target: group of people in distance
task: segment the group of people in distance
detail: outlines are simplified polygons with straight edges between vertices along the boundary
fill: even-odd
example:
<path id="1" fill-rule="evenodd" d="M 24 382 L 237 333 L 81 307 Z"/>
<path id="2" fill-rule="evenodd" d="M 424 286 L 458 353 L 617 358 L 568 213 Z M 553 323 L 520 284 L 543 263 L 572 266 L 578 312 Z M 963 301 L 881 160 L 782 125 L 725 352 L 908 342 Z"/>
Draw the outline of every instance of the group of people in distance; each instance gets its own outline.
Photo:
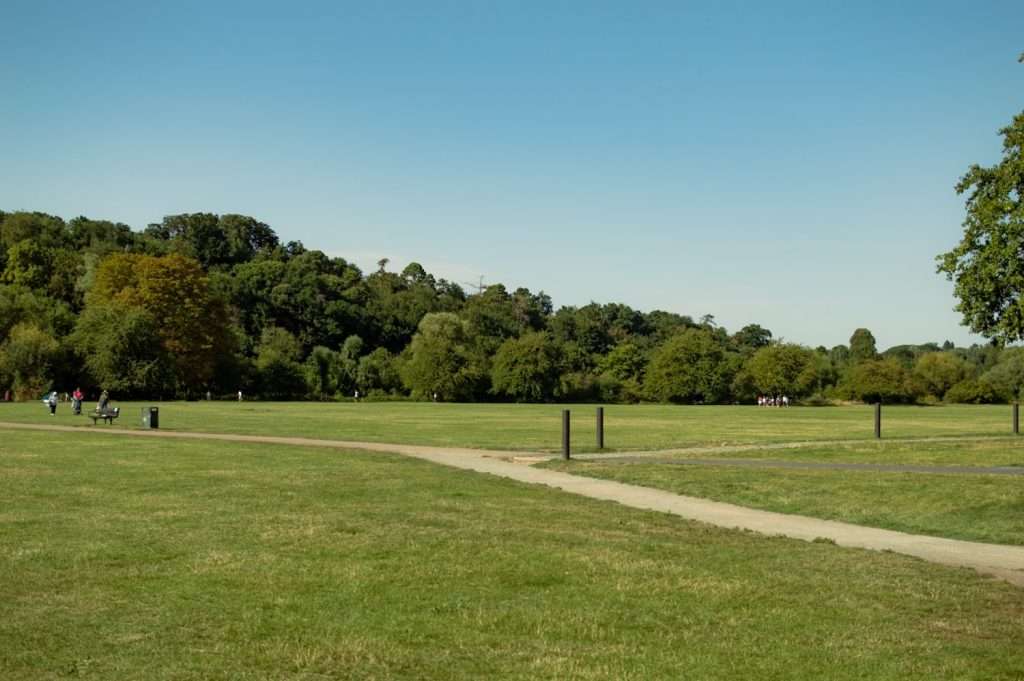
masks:
<path id="1" fill-rule="evenodd" d="M 57 406 L 60 401 L 70 401 L 72 404 L 73 414 L 80 415 L 84 395 L 80 388 L 76 388 L 74 392 L 70 394 L 59 395 L 57 391 L 53 391 L 43 398 L 43 402 L 48 406 L 51 416 L 55 416 Z M 105 411 L 109 403 L 109 394 L 105 389 L 101 395 L 96 409 L 101 412 Z"/>
<path id="2" fill-rule="evenodd" d="M 757 399 L 758 406 L 771 407 L 788 407 L 790 403 L 788 396 L 784 395 L 779 396 L 759 395 Z"/>

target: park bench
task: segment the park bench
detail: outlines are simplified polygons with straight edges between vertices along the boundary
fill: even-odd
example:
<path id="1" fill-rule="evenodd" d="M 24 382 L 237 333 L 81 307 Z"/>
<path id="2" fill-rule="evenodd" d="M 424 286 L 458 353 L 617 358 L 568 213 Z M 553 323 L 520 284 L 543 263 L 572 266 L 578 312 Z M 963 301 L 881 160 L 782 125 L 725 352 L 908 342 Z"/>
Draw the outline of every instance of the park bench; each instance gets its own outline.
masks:
<path id="1" fill-rule="evenodd" d="M 120 410 L 119 406 L 113 408 L 108 408 L 103 410 L 97 409 L 93 410 L 88 416 L 92 419 L 94 425 L 101 419 L 110 425 L 114 419 L 118 418 Z"/>

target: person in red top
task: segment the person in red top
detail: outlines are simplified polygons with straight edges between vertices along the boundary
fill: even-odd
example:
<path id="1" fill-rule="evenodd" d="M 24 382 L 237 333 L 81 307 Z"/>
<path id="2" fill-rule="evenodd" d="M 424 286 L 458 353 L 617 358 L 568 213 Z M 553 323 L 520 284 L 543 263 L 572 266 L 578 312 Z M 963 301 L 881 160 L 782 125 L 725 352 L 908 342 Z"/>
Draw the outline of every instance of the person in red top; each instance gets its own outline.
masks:
<path id="1" fill-rule="evenodd" d="M 77 415 L 81 415 L 81 406 L 84 396 L 80 388 L 76 388 L 72 395 L 73 407 L 73 414 Z"/>

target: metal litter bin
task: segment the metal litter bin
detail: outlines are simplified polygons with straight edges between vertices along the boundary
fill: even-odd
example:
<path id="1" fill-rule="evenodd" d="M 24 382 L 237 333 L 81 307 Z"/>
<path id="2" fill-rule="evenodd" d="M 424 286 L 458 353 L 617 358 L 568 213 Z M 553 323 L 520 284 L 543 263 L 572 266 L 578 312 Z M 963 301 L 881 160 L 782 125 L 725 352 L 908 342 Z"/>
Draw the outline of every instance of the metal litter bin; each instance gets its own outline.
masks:
<path id="1" fill-rule="evenodd" d="M 159 411 L 158 407 L 154 407 L 144 407 L 142 410 L 142 423 L 144 428 L 159 429 Z"/>

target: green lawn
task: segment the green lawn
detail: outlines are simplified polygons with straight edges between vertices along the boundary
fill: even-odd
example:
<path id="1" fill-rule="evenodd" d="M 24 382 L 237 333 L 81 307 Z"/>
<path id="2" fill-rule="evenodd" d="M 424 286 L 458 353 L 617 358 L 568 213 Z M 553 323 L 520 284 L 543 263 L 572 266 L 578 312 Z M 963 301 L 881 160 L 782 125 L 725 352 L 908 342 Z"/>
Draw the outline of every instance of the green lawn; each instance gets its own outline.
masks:
<path id="1" fill-rule="evenodd" d="M 159 404 L 163 429 L 297 436 L 367 441 L 557 452 L 560 446 L 561 405 L 520 405 L 404 403 L 342 403 L 176 402 Z M 769 409 L 747 406 L 711 406 L 613 405 L 605 408 L 606 447 L 617 450 L 661 449 L 698 444 L 737 444 L 846 439 L 869 440 L 873 437 L 873 412 L 869 406 Z M 886 438 L 953 436 L 1001 436 L 1010 434 L 1010 407 L 1002 406 L 885 407 L 883 433 Z M 92 425 L 88 418 L 71 416 L 69 405 L 61 404 L 56 418 L 51 418 L 42 404 L 0 404 L 0 421 Z M 594 405 L 573 405 L 573 451 L 594 451 Z M 123 403 L 123 417 L 115 427 L 139 427 L 139 403 Z"/>
<path id="2" fill-rule="evenodd" d="M 1020 679 L 1024 674 L 1024 589 L 906 557 L 730 531 L 399 457 L 291 447 L 0 431 L 0 679 L 194 679 L 859 679 Z"/>
<path id="3" fill-rule="evenodd" d="M 669 454 L 643 452 L 632 455 L 639 459 L 661 460 L 714 459 L 746 459 L 750 460 L 836 463 L 899 464 L 950 466 L 1024 466 L 1024 438 L 1011 436 L 985 437 L 961 441 L 929 441 L 925 440 L 895 441 L 880 440 L 860 441 L 852 440 L 846 443 L 822 445 L 812 444 L 793 447 L 766 447 L 762 445 L 752 445 L 747 450 L 721 449 L 714 447 L 679 451 Z M 604 458 L 612 460 L 623 455 L 611 453 L 607 455 L 593 453 L 581 456 L 599 461 Z"/>
<path id="4" fill-rule="evenodd" d="M 678 455 L 666 461 L 644 460 L 593 460 L 549 463 L 544 466 L 579 474 L 609 479 L 766 510 L 817 517 L 923 534 L 1010 544 L 1024 544 L 1024 476 L 909 473 L 835 470 L 813 470 L 772 467 L 769 460 L 759 467 L 741 467 L 673 464 L 670 460 L 687 458 Z M 953 465 L 1019 465 L 1024 463 L 1024 447 L 1015 440 L 994 439 L 959 443 L 866 443 L 840 446 L 748 451 L 733 456 L 794 461 L 903 463 Z M 704 453 L 700 458 L 714 458 Z"/>

